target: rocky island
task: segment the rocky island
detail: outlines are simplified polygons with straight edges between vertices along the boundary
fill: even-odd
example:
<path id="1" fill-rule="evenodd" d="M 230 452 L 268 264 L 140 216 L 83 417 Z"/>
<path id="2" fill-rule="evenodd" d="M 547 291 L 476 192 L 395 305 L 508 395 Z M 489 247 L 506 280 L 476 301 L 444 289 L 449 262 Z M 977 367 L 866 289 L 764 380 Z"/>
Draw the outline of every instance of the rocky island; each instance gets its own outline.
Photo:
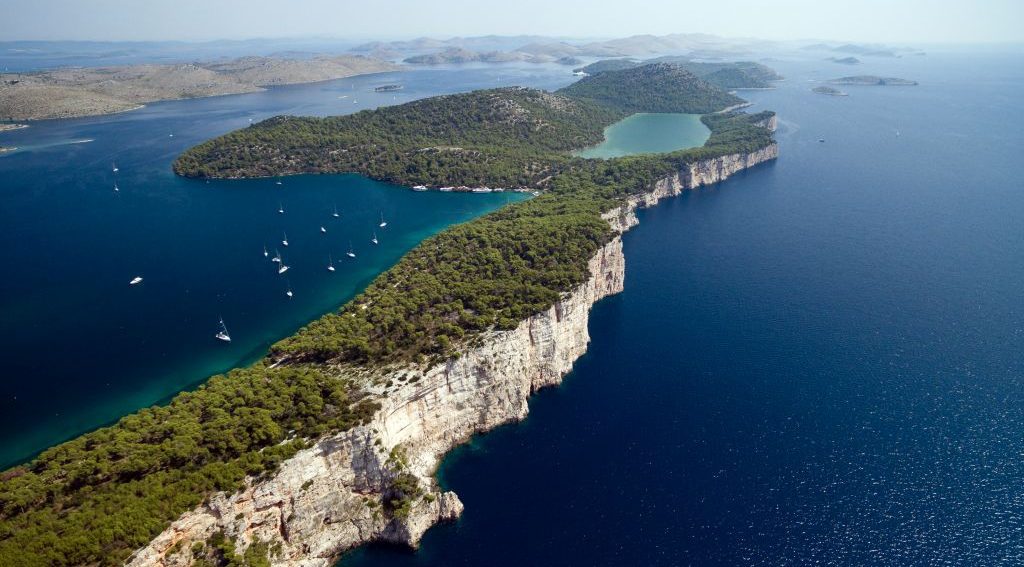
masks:
<path id="1" fill-rule="evenodd" d="M 113 67 L 83 68 L 65 68 L 29 73 L 0 73 L 0 120 L 31 120 L 76 117 L 120 112 L 138 108 L 147 103 L 166 100 L 224 95 L 260 91 L 269 86 L 324 81 L 356 75 L 394 70 L 396 65 L 357 54 L 296 59 L 269 57 L 246 57 L 225 61 L 168 65 L 148 64 Z"/>
<path id="2" fill-rule="evenodd" d="M 832 87 L 824 86 L 813 87 L 812 92 L 819 94 L 833 96 L 848 96 L 848 94 L 838 89 Z"/>
<path id="3" fill-rule="evenodd" d="M 857 76 L 851 76 L 834 79 L 828 82 L 833 84 L 842 85 L 873 86 L 914 86 L 918 84 L 916 81 L 898 78 L 886 77 L 881 77 L 870 75 L 861 75 Z"/>
<path id="4" fill-rule="evenodd" d="M 530 187 L 543 193 L 427 238 L 350 302 L 274 345 L 265 360 L 211 379 L 196 390 L 45 451 L 33 461 L 0 474 L 0 564 L 177 566 L 205 562 L 217 564 L 330 566 L 345 549 L 375 540 L 414 546 L 433 523 L 459 516 L 463 506 L 455 494 L 441 491 L 433 475 L 443 454 L 473 435 L 525 417 L 532 392 L 559 383 L 588 345 L 587 314 L 595 302 L 624 288 L 622 233 L 637 223 L 634 210 L 686 190 L 717 182 L 777 156 L 774 113 L 721 112 L 738 99 L 678 66 L 662 64 L 599 74 L 556 92 L 512 87 L 437 97 L 340 117 L 320 118 L 277 117 L 222 136 L 189 150 L 174 163 L 177 174 L 201 177 L 243 177 L 308 172 L 352 171 L 405 184 L 473 184 Z M 572 157 L 572 150 L 600 141 L 604 127 L 636 112 L 702 113 L 711 134 L 703 148 L 599 161 Z"/>

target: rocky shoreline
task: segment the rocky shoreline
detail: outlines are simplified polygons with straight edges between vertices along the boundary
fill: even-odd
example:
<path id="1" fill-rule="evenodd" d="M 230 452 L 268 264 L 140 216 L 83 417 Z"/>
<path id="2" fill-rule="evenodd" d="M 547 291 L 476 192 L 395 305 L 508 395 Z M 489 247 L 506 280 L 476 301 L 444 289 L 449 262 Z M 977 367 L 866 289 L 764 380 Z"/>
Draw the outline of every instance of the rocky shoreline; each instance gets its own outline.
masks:
<path id="1" fill-rule="evenodd" d="M 591 277 L 548 309 L 525 320 L 512 330 L 489 333 L 461 356 L 431 367 L 401 367 L 385 370 L 382 382 L 398 384 L 385 395 L 380 391 L 382 407 L 369 424 L 322 439 L 283 463 L 270 478 L 247 480 L 245 490 L 232 494 L 217 493 L 199 508 L 185 514 L 127 561 L 130 566 L 183 566 L 191 563 L 191 547 L 220 531 L 232 539 L 240 551 L 257 542 L 269 545 L 272 564 L 299 567 L 330 566 L 342 552 L 373 540 L 416 546 L 424 532 L 437 522 L 458 518 L 463 507 L 455 493 L 441 491 L 433 474 L 445 454 L 472 436 L 527 417 L 529 397 L 540 388 L 559 384 L 589 344 L 588 318 L 594 302 L 623 290 L 625 264 L 620 234 L 637 224 L 635 210 L 690 189 L 722 181 L 737 172 L 778 157 L 778 146 L 774 143 L 758 151 L 703 160 L 656 182 L 647 192 L 635 196 L 603 216 L 617 234 L 588 261 Z M 383 504 L 397 476 L 412 474 L 423 493 L 400 519 L 384 513 Z M 774 129 L 774 116 L 761 125 Z M 405 457 L 396 464 L 396 450 Z"/>

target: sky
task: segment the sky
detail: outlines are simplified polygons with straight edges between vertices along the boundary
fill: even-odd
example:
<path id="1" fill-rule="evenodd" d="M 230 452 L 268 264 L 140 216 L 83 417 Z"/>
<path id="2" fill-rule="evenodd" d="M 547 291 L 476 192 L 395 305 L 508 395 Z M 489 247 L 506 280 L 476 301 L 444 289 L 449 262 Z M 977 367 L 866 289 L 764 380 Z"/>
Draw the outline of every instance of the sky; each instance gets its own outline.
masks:
<path id="1" fill-rule="evenodd" d="M 500 0 L 0 0 L 0 41 L 25 40 L 172 40 L 199 41 L 224 39 L 325 37 L 343 39 L 401 39 L 425 36 L 441 38 L 492 34 L 507 35 L 530 34 L 569 37 L 608 38 L 638 34 L 707 33 L 731 37 L 754 37 L 768 39 L 828 39 L 888 43 L 979 43 L 1024 41 L 1024 0 Z"/>

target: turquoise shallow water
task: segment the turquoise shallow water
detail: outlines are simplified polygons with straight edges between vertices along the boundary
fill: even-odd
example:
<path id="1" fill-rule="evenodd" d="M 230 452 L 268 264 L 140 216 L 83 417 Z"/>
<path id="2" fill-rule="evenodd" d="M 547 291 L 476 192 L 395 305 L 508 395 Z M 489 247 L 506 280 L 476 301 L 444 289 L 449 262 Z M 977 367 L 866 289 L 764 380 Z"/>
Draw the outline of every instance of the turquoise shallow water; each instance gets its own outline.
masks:
<path id="1" fill-rule="evenodd" d="M 606 139 L 599 145 L 576 152 L 579 157 L 604 159 L 636 154 L 669 152 L 703 145 L 709 136 L 711 131 L 700 121 L 700 115 L 688 114 L 654 113 L 639 113 L 630 116 L 606 128 L 604 134 Z"/>
<path id="2" fill-rule="evenodd" d="M 832 62 L 772 61 L 786 78 L 774 91 L 742 92 L 759 109 L 775 109 L 780 114 L 780 160 L 641 212 L 641 224 L 625 236 L 625 292 L 596 305 L 590 320 L 592 344 L 562 387 L 537 393 L 527 420 L 479 437 L 444 460 L 441 482 L 467 505 L 462 520 L 428 531 L 418 552 L 379 546 L 357 551 L 341 561 L 345 566 L 902 565 L 1019 565 L 1024 563 L 1024 200 L 1024 125 L 1019 108 L 1024 86 L 1020 55 L 931 53 L 927 56 L 869 60 L 863 72 L 919 80 L 918 88 L 849 88 L 850 97 L 825 97 L 809 91 L 818 81 L 841 75 Z"/>
<path id="3" fill-rule="evenodd" d="M 455 90 L 519 84 L 556 88 L 572 80 L 564 68 L 500 66 L 373 75 L 326 83 L 278 88 L 256 94 L 153 104 L 142 110 L 113 116 L 33 123 L 30 128 L 0 134 L 0 145 L 22 148 L 0 158 L 0 234 L 5 268 L 0 283 L 0 346 L 4 370 L 0 375 L 0 466 L 20 460 L 52 444 L 159 401 L 216 373 L 259 358 L 269 345 L 323 313 L 339 306 L 426 236 L 521 198 L 519 194 L 418 193 L 352 175 L 306 176 L 259 180 L 202 182 L 174 177 L 169 164 L 178 153 L 202 140 L 276 114 L 338 114 Z M 290 270 L 280 276 L 262 252 L 281 250 Z M 222 315 L 234 339 L 227 345 L 213 338 Z M 373 86 L 398 82 L 407 86 L 401 93 L 374 93 Z M 335 273 L 326 271 L 329 253 L 338 263 Z M 345 257 L 350 241 L 358 257 L 354 262 Z M 389 223 L 384 230 L 377 227 L 382 211 Z M 135 275 L 145 278 L 139 286 L 127 285 Z M 381 244 L 369 243 L 375 229 Z M 330 216 L 335 203 L 341 218 Z M 290 247 L 280 245 L 286 231 Z M 284 296 L 290 284 L 294 298 Z"/>

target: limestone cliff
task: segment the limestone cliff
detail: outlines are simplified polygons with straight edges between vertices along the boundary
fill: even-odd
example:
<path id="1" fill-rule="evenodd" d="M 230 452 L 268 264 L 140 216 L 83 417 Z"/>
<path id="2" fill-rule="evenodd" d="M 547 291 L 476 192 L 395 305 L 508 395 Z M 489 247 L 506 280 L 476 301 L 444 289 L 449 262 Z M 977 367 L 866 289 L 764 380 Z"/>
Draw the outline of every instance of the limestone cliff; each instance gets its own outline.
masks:
<path id="1" fill-rule="evenodd" d="M 328 566 L 346 549 L 371 541 L 388 541 L 415 546 L 427 528 L 442 520 L 457 518 L 463 507 L 455 493 L 440 491 L 433 475 L 442 456 L 474 434 L 526 417 L 530 394 L 543 387 L 558 384 L 588 347 L 588 312 L 599 299 L 623 290 L 624 259 L 620 234 L 615 236 L 589 260 L 590 279 L 545 311 L 522 322 L 514 330 L 489 333 L 460 357 L 426 369 L 414 367 L 390 370 L 381 382 L 393 385 L 376 390 L 383 405 L 370 424 L 323 439 L 288 459 L 271 478 L 251 479 L 240 493 L 215 495 L 203 506 L 184 515 L 128 561 L 131 566 L 177 566 L 191 563 L 191 546 L 222 529 L 242 550 L 256 541 L 271 543 L 273 564 L 299 567 Z M 778 156 L 775 144 L 762 150 L 702 161 L 655 183 L 652 188 L 604 216 L 619 234 L 636 224 L 635 209 L 692 188 L 721 181 L 736 172 Z M 412 473 L 426 495 L 414 500 L 407 516 L 396 519 L 383 504 L 397 475 Z M 396 447 L 406 455 L 400 467 L 391 456 Z"/>

